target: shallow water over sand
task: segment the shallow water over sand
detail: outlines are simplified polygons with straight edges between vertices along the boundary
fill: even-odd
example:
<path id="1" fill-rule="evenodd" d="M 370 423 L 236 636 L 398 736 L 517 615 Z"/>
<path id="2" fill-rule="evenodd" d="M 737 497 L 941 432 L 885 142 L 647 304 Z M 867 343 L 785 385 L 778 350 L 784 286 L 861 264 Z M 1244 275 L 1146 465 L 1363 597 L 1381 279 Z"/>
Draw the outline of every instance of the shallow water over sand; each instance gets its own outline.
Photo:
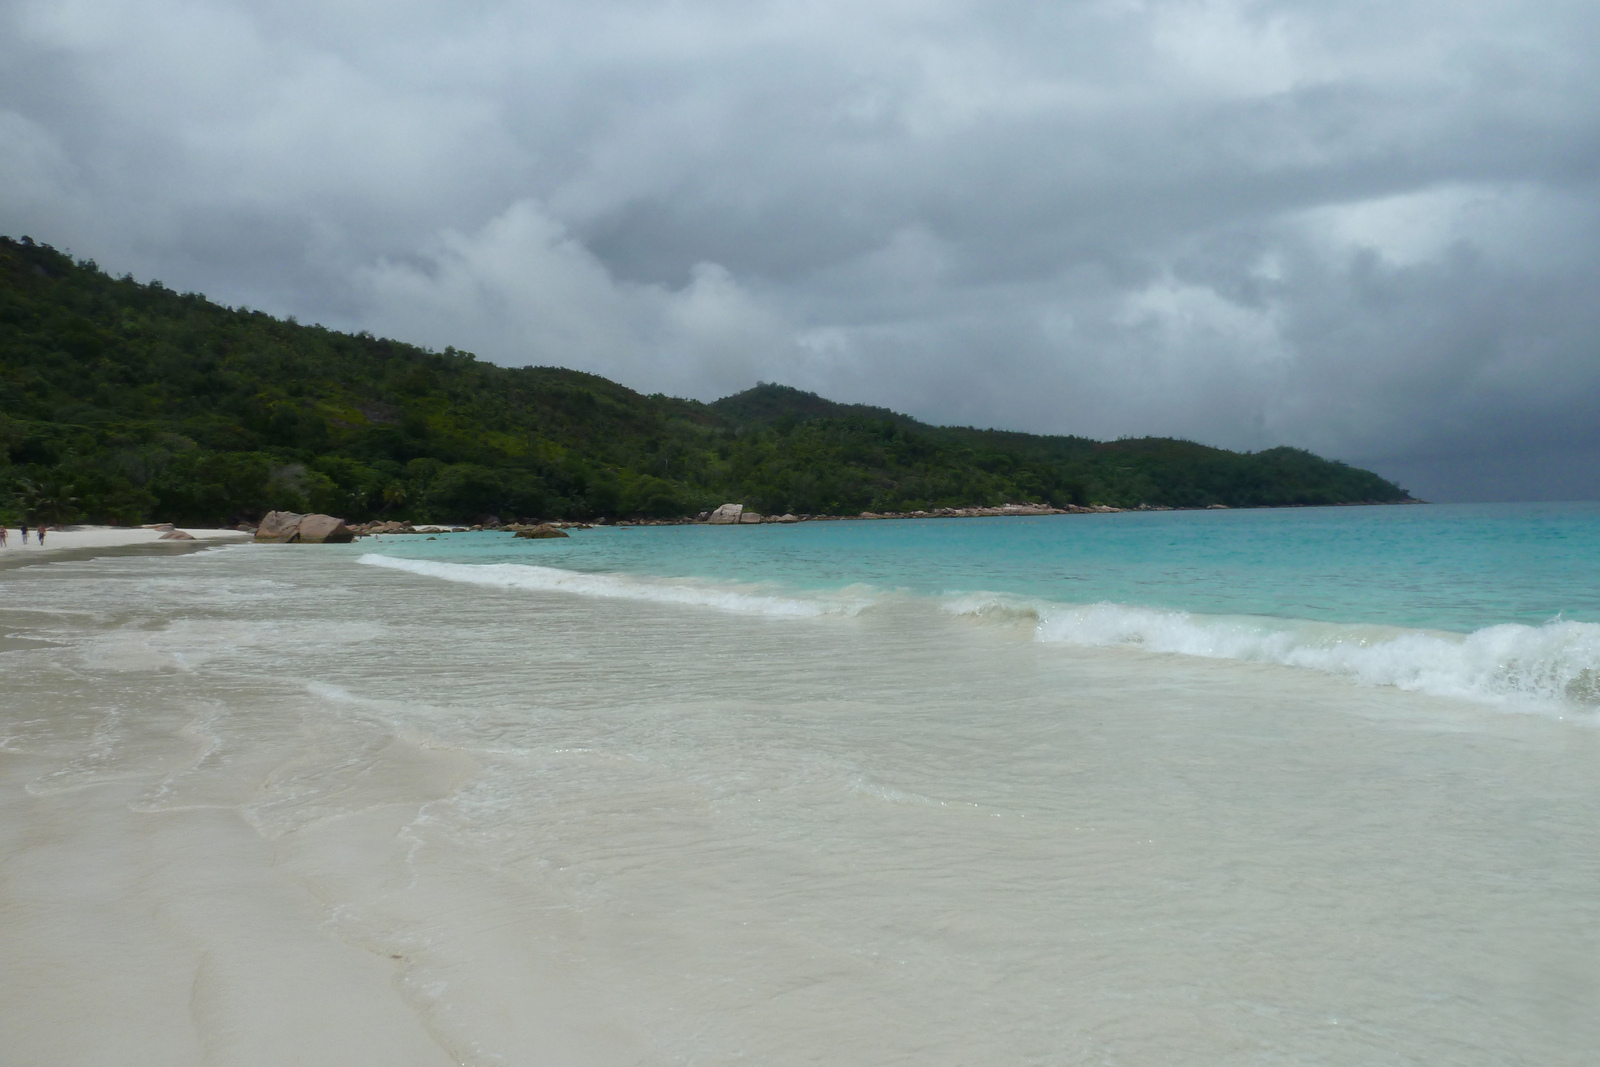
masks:
<path id="1" fill-rule="evenodd" d="M 0 710 L 0 1043 L 18 1063 L 443 1064 L 1587 1064 L 1600 1041 L 1600 735 L 1589 717 L 1509 712 L 1283 666 L 1036 641 L 1037 619 L 954 612 L 892 595 L 818 614 L 467 583 L 357 563 L 358 553 L 269 546 L 22 568 L 1 575 Z"/>

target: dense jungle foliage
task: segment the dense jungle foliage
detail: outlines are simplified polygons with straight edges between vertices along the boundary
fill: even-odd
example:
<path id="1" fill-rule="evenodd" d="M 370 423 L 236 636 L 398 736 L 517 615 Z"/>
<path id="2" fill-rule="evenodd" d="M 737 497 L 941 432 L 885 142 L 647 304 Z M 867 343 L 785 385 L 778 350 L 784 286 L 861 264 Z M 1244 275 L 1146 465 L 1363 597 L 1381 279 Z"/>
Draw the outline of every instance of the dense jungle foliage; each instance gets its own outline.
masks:
<path id="1" fill-rule="evenodd" d="M 32 240 L 0 238 L 0 520 L 213 524 L 256 518 L 271 508 L 327 512 L 354 521 L 380 517 L 440 521 L 510 518 L 674 517 L 735 501 L 765 513 L 841 514 L 1019 502 L 1252 506 L 1400 500 L 1405 492 L 1374 474 L 1288 447 L 1244 455 L 1168 438 L 1113 441 L 931 426 L 883 409 L 839 404 L 785 387 L 767 384 L 710 404 L 633 392 L 595 375 L 551 367 L 501 368 L 449 347 L 442 354 L 391 340 L 303 325 L 106 273 Z"/>

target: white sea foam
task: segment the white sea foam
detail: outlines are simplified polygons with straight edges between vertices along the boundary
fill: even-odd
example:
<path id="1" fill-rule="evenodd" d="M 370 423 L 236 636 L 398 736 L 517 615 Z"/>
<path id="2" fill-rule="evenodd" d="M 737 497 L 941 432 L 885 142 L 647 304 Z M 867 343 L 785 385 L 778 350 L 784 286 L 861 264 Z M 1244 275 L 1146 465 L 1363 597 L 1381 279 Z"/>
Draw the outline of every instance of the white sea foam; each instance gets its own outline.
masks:
<path id="1" fill-rule="evenodd" d="M 408 559 L 366 553 L 358 562 L 445 580 L 510 589 L 565 592 L 578 595 L 707 607 L 735 613 L 796 617 L 811 617 L 832 614 L 856 615 L 872 601 L 849 590 L 830 596 L 807 597 L 760 592 L 753 586 L 688 579 L 651 578 L 617 574 L 593 574 L 525 564 L 466 564 Z"/>
<path id="2" fill-rule="evenodd" d="M 1589 707 L 1600 705 L 1600 624 L 1555 620 L 1541 626 L 1501 624 L 1466 634 L 1373 625 L 1338 624 L 1254 616 L 1209 615 L 1108 603 L 1072 605 L 997 596 L 975 596 L 947 599 L 946 610 L 974 616 L 1033 620 L 1037 640 L 1098 647 L 1136 647 L 1156 652 L 1287 665 L 1324 671 L 1361 683 L 1494 703 L 1537 701 Z"/>
<path id="3" fill-rule="evenodd" d="M 1285 665 L 1322 671 L 1360 683 L 1492 703 L 1548 703 L 1589 708 L 1600 706 L 1600 624 L 1555 620 L 1542 626 L 1503 624 L 1465 634 L 1374 625 L 1328 623 L 1257 616 L 1211 615 L 1110 603 L 1068 604 L 995 594 L 945 598 L 940 606 L 953 613 L 1029 623 L 1040 641 L 1095 647 L 1134 647 L 1154 652 Z M 497 587 L 703 607 L 743 614 L 800 617 L 858 613 L 875 601 L 869 590 L 854 588 L 831 594 L 779 594 L 751 585 L 618 574 L 593 574 L 525 564 L 466 564 L 366 554 L 359 562 L 449 581 Z"/>

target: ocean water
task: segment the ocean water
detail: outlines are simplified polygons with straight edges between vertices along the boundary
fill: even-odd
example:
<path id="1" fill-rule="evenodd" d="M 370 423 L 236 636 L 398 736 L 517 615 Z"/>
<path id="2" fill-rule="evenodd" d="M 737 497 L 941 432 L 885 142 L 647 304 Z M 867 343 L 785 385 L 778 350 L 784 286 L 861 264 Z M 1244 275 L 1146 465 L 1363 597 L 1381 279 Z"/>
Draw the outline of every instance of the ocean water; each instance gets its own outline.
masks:
<path id="1" fill-rule="evenodd" d="M 0 1046 L 16 1064 L 577 1064 L 1588 1065 L 1600 1043 L 1600 698 L 1600 507 L 1543 506 L 1326 509 L 575 531 L 569 540 L 516 541 L 500 533 L 369 539 L 351 546 L 174 548 L 0 570 Z"/>
<path id="2" fill-rule="evenodd" d="M 437 541 L 389 537 L 361 561 L 455 581 L 710 606 L 736 611 L 807 614 L 853 612 L 893 599 L 914 600 L 966 615 L 1024 618 L 1034 624 L 1038 640 L 1287 664 L 1443 695 L 1576 711 L 1600 703 L 1600 503 L 1333 508 L 768 525 L 729 532 L 724 527 L 604 528 L 561 541 L 516 542 L 502 534 L 448 535 Z"/>

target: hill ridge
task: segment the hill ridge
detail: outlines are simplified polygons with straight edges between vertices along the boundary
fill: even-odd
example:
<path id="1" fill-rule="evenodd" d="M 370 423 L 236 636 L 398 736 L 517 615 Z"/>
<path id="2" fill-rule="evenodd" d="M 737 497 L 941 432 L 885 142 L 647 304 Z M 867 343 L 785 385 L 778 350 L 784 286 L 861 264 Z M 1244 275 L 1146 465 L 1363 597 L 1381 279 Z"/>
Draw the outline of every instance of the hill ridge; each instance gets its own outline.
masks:
<path id="1" fill-rule="evenodd" d="M 634 390 L 594 374 L 557 367 L 500 367 L 449 346 L 441 353 L 400 341 L 306 325 L 108 273 L 27 238 L 0 240 L 0 518 L 64 521 L 213 523 L 258 517 L 267 510 L 324 511 L 352 519 L 460 520 L 488 516 L 575 519 L 689 516 L 733 499 L 765 513 L 856 514 L 1032 502 L 1056 505 L 1239 507 L 1405 501 L 1407 493 L 1376 475 L 1287 446 L 1246 455 L 1165 437 L 1107 442 L 994 429 L 933 426 L 885 408 L 840 402 L 769 382 L 708 404 Z"/>

